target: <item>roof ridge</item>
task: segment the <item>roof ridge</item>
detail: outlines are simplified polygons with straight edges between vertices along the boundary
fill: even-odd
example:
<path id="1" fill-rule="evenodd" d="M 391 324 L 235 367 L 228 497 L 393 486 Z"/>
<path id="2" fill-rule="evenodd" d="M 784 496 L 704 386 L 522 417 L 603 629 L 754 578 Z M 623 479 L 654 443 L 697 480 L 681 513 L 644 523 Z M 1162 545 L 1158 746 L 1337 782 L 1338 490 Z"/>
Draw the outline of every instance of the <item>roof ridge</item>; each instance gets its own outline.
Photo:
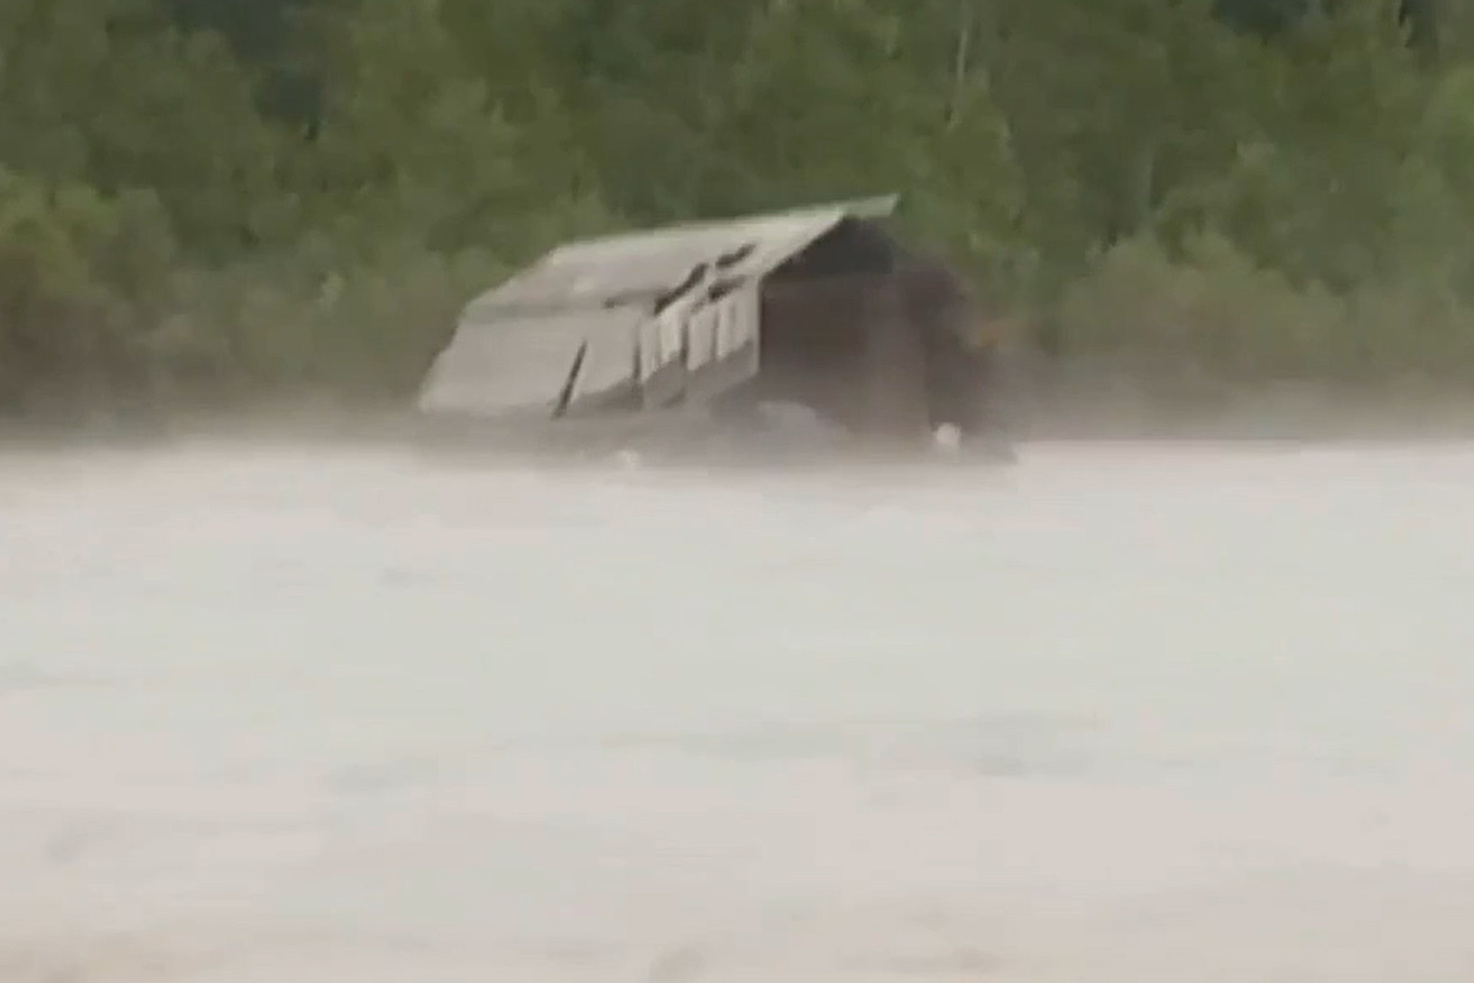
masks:
<path id="1" fill-rule="evenodd" d="M 845 217 L 880 218 L 893 214 L 899 204 L 900 194 L 892 193 L 883 195 L 798 206 L 778 210 L 747 213 L 721 218 L 696 219 L 684 222 L 638 227 L 566 241 L 549 252 L 548 257 L 567 247 L 604 244 L 658 234 L 712 230 L 751 223 L 820 215 L 833 212 Z"/>

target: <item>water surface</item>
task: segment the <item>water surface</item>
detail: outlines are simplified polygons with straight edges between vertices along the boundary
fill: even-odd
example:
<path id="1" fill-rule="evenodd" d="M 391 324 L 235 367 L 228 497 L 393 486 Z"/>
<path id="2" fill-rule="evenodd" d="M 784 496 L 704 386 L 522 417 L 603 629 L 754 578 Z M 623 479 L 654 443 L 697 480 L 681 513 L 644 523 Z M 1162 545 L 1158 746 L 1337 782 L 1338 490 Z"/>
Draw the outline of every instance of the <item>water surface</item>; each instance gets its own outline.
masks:
<path id="1" fill-rule="evenodd" d="M 390 453 L 206 446 L 146 454 L 12 456 L 0 462 L 0 978 L 9 983 L 210 983 L 966 980 L 1098 983 L 1436 983 L 1474 980 L 1474 449 L 1453 445 L 1322 449 L 1037 445 L 1015 470 L 796 476 L 529 473 Z"/>

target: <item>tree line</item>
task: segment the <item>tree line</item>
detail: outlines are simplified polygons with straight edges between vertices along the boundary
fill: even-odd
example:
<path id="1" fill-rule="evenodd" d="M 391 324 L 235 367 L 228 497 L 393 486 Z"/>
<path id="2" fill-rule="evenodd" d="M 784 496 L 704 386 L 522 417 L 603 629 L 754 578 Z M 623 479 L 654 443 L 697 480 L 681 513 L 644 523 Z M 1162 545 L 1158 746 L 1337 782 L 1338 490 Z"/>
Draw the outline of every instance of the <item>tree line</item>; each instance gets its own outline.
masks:
<path id="1" fill-rule="evenodd" d="M 1031 325 L 1027 341 L 1057 355 L 1183 366 L 1231 379 L 1474 380 L 1474 14 L 1423 0 L 534 0 L 9 0 L 0 6 L 0 412 L 25 415 L 310 391 L 363 400 L 399 399 L 412 390 L 468 295 L 570 235 L 899 190 L 906 196 L 901 220 Z"/>

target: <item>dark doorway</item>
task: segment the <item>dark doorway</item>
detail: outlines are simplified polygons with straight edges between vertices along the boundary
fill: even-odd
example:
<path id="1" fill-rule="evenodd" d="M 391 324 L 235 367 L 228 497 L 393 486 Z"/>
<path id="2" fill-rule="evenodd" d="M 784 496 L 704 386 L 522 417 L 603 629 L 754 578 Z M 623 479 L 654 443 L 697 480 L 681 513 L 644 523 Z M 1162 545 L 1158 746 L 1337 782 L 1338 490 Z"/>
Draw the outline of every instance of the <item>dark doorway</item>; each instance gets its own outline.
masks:
<path id="1" fill-rule="evenodd" d="M 981 424 L 976 387 L 983 382 L 980 363 L 961 340 L 971 309 L 959 277 L 943 263 L 911 255 L 881 228 L 862 220 L 845 220 L 767 279 L 761 294 L 760 367 L 743 400 L 800 403 L 834 423 L 862 436 L 915 440 L 942 423 L 954 423 L 968 433 Z"/>

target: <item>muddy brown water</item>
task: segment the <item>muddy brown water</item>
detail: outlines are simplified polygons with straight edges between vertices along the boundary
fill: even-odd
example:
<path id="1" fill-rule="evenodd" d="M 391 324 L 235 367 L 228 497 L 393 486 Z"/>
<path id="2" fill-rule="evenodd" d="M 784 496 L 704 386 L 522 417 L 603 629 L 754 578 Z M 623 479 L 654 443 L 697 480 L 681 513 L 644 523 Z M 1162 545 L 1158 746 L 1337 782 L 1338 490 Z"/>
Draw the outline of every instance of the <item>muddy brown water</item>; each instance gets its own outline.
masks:
<path id="1" fill-rule="evenodd" d="M 144 452 L 11 455 L 0 460 L 0 981 L 7 983 L 461 983 L 465 981 L 1007 981 L 1011 983 L 1468 983 L 1474 972 L 1474 447 L 1454 444 L 1317 448 L 1039 444 L 1023 448 L 1016 468 L 797 474 L 522 470 L 385 451 L 205 444 Z"/>

